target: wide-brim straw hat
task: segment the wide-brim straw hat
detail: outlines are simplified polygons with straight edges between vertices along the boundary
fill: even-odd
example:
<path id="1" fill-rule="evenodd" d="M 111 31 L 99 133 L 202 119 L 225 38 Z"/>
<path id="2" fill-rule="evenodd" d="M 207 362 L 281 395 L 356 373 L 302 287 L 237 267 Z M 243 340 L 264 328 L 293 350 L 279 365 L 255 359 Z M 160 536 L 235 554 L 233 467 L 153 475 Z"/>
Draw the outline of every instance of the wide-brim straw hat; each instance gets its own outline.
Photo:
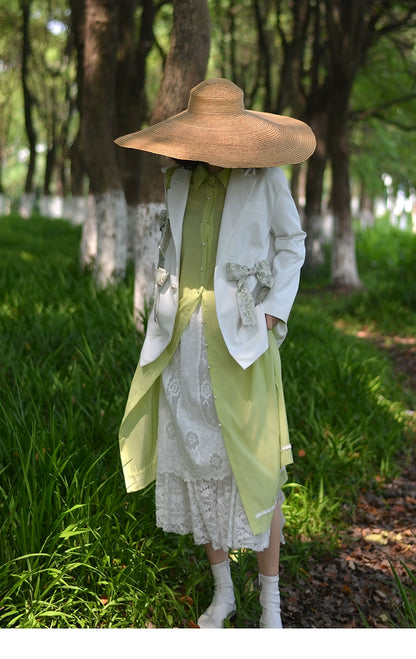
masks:
<path id="1" fill-rule="evenodd" d="M 114 141 L 121 146 L 153 153 L 184 161 L 198 161 L 225 168 L 270 167 L 300 163 L 309 158 L 315 150 L 316 142 L 314 134 L 308 125 L 301 121 L 290 117 L 245 109 L 243 91 L 231 81 L 220 78 L 213 78 L 200 83 L 191 90 L 187 109 L 165 120 L 133 133 L 118 138 Z"/>

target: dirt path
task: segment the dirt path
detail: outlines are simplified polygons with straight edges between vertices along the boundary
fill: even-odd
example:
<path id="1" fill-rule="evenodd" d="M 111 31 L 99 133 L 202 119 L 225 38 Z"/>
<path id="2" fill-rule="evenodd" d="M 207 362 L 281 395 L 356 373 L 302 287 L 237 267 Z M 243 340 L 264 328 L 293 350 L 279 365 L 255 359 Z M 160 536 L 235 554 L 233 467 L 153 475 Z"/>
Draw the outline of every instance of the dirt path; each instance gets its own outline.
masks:
<path id="1" fill-rule="evenodd" d="M 400 602 L 390 562 L 404 583 L 409 583 L 403 564 L 416 571 L 416 449 L 409 459 L 403 461 L 404 472 L 390 484 L 377 484 L 373 491 L 362 491 L 352 525 L 341 537 L 339 550 L 335 556 L 329 556 L 320 562 L 311 562 L 297 577 L 294 582 L 285 577 L 283 562 L 282 567 L 282 618 L 284 627 L 311 628 L 392 627 L 390 618 L 397 622 L 393 602 Z M 407 387 L 416 391 L 416 339 L 405 341 L 377 340 L 379 349 L 388 351 Z M 409 411 L 409 431 L 416 440 L 416 414 Z"/>
<path id="2" fill-rule="evenodd" d="M 357 508 L 354 522 L 342 538 L 342 543 L 336 557 L 330 556 L 320 563 L 312 563 L 289 585 L 284 576 L 284 563 L 282 570 L 282 593 L 284 600 L 282 616 L 284 627 L 314 627 L 318 628 L 341 627 L 389 627 L 389 616 L 394 616 L 391 600 L 399 601 L 390 566 L 389 560 L 401 578 L 406 581 L 402 561 L 411 569 L 416 569 L 416 490 L 416 459 L 414 458 L 401 476 L 377 492 L 363 492 Z"/>

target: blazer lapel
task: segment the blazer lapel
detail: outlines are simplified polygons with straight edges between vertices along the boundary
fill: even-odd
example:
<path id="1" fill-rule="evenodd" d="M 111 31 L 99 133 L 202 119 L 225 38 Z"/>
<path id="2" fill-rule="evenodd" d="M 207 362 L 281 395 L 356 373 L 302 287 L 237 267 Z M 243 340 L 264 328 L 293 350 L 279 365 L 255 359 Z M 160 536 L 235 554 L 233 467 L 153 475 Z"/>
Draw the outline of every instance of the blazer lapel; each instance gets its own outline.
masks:
<path id="1" fill-rule="evenodd" d="M 172 177 L 170 186 L 167 192 L 167 205 L 173 241 L 174 241 L 176 256 L 176 261 L 179 265 L 179 257 L 181 246 L 183 221 L 188 195 L 190 178 L 192 172 L 183 168 L 178 168 L 174 173 Z"/>
<path id="2" fill-rule="evenodd" d="M 249 198 L 256 183 L 256 177 L 255 170 L 232 169 L 224 204 L 217 253 L 217 262 L 219 262 L 229 242 L 238 228 L 242 212 Z M 172 176 L 170 187 L 167 193 L 167 204 L 171 227 L 172 237 L 174 242 L 177 261 L 178 265 L 182 238 L 183 219 L 186 207 L 190 180 L 192 172 L 179 167 Z"/>
<path id="3" fill-rule="evenodd" d="M 230 178 L 226 194 L 223 211 L 217 251 L 217 262 L 220 262 L 223 254 L 235 232 L 237 231 L 242 212 L 247 202 L 256 183 L 256 176 L 254 170 L 249 170 L 233 169 Z"/>

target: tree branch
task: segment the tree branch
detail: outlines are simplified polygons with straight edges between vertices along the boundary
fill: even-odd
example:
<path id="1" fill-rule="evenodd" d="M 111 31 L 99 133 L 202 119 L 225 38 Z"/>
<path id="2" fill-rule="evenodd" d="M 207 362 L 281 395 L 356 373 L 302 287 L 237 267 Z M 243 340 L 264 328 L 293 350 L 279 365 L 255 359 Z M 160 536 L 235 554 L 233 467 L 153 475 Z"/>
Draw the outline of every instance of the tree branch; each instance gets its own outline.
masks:
<path id="1" fill-rule="evenodd" d="M 380 113 L 376 113 L 371 117 L 379 120 L 386 124 L 397 128 L 404 132 L 416 132 L 416 124 L 411 124 L 407 125 L 395 120 L 386 118 L 385 116 Z"/>
<path id="2" fill-rule="evenodd" d="M 383 109 L 384 111 L 394 106 L 402 104 L 416 99 L 416 92 L 413 92 L 393 99 L 376 107 L 372 108 L 357 110 L 351 112 L 349 116 L 355 121 L 362 121 L 374 117 L 381 118 Z M 412 128 L 416 130 L 416 125 Z M 387 119 L 384 120 L 388 121 Z"/>

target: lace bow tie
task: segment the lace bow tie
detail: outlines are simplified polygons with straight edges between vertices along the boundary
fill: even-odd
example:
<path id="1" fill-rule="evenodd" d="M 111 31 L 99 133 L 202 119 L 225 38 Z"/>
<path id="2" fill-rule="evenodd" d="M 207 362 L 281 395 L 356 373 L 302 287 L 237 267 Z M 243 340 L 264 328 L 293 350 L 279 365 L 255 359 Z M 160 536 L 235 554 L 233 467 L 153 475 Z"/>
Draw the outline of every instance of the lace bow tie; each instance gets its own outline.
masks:
<path id="1" fill-rule="evenodd" d="M 226 276 L 229 281 L 237 281 L 237 298 L 241 319 L 244 326 L 255 326 L 257 321 L 255 310 L 255 306 L 264 300 L 274 281 L 268 260 L 262 260 L 255 263 L 253 267 L 246 266 L 235 263 L 226 263 Z M 254 274 L 261 285 L 255 301 L 247 285 L 247 277 Z"/>

